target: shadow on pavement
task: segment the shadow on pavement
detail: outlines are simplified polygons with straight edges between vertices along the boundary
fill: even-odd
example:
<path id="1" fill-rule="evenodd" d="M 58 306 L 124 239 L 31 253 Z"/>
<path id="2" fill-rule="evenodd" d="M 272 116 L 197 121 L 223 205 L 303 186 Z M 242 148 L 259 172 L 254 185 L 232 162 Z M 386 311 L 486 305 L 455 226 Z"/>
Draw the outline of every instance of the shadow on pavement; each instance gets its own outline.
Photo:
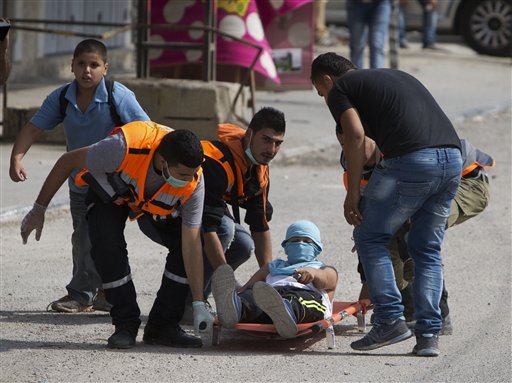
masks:
<path id="1" fill-rule="evenodd" d="M 65 325 L 86 325 L 100 323 L 106 323 L 110 324 L 110 317 L 108 313 L 99 311 L 88 313 L 60 313 L 48 311 L 8 311 L 2 310 L 0 313 L 0 323 L 25 323 L 42 324 Z"/>
<path id="2" fill-rule="evenodd" d="M 361 336 L 355 325 L 335 325 L 336 343 L 336 349 L 328 350 L 325 333 L 311 334 L 292 339 L 284 339 L 275 334 L 259 333 L 222 329 L 220 343 L 219 345 L 197 349 L 174 348 L 156 345 L 148 345 L 142 342 L 143 326 L 140 328 L 136 347 L 128 350 L 106 349 L 106 340 L 113 328 L 110 324 L 110 316 L 106 313 L 88 313 L 66 314 L 41 311 L 5 311 L 0 311 L 0 321 L 4 330 L 0 342 L 0 353 L 12 350 L 27 349 L 35 350 L 40 349 L 93 350 L 116 352 L 174 354 L 191 358 L 205 354 L 217 354 L 221 356 L 232 355 L 233 353 L 244 354 L 293 354 L 305 351 L 309 353 L 332 355 L 340 348 L 340 344 L 355 336 Z M 56 341 L 36 339 L 32 340 L 27 338 L 36 335 L 39 330 L 29 331 L 26 339 L 7 339 L 9 335 L 8 326 L 9 324 L 44 325 L 51 326 L 45 332 L 45 339 L 51 338 L 53 333 L 67 330 L 59 326 L 95 325 L 104 324 L 100 336 L 96 330 L 88 341 Z M 189 333 L 193 331 L 191 326 L 183 326 Z M 144 324 L 147 318 L 142 318 Z"/>

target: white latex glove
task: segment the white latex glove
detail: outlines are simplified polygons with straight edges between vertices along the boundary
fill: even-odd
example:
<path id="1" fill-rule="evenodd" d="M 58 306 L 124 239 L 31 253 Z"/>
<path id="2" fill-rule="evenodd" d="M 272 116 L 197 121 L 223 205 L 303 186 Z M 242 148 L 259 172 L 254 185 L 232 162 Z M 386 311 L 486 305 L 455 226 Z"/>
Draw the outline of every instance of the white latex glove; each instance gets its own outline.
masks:
<path id="1" fill-rule="evenodd" d="M 193 308 L 194 328 L 194 334 L 199 335 L 202 333 L 209 333 L 213 331 L 213 325 L 214 319 L 212 315 L 209 310 L 208 310 L 204 301 L 193 301 L 192 304 Z"/>
<path id="2" fill-rule="evenodd" d="M 35 237 L 38 242 L 41 236 L 42 231 L 44 224 L 44 219 L 46 207 L 37 203 L 34 203 L 33 207 L 22 220 L 21 229 L 21 236 L 24 244 L 26 244 L 29 236 L 31 232 L 35 229 L 36 231 Z"/>

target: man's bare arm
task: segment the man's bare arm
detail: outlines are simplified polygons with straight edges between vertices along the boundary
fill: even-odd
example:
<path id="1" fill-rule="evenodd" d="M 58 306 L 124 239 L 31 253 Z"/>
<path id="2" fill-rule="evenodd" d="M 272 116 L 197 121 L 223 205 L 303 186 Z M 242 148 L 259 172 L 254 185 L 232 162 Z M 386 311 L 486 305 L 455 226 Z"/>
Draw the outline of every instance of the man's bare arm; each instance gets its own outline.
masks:
<path id="1" fill-rule="evenodd" d="M 348 171 L 348 190 L 344 205 L 344 212 L 345 218 L 349 224 L 355 225 L 359 225 L 363 217 L 359 212 L 360 188 L 360 182 L 362 175 L 365 158 L 365 148 L 364 144 L 365 134 L 362 123 L 356 110 L 352 107 L 341 114 L 340 123 L 343 131 L 344 149 L 346 155 Z"/>
<path id="2" fill-rule="evenodd" d="M 43 206 L 48 206 L 51 200 L 62 185 L 70 175 L 74 169 L 81 169 L 86 168 L 86 159 L 89 147 L 86 147 L 77 149 L 64 154 L 59 158 L 47 177 L 35 202 Z"/>
<path id="3" fill-rule="evenodd" d="M 203 260 L 202 247 L 200 235 L 200 228 L 196 228 L 182 225 L 182 248 L 183 260 L 188 281 L 191 291 L 193 301 L 203 301 Z"/>
<path id="4" fill-rule="evenodd" d="M 255 255 L 259 266 L 261 267 L 271 262 L 272 260 L 272 252 L 271 235 L 269 230 L 262 232 L 251 232 L 251 235 L 254 241 L 255 245 Z"/>

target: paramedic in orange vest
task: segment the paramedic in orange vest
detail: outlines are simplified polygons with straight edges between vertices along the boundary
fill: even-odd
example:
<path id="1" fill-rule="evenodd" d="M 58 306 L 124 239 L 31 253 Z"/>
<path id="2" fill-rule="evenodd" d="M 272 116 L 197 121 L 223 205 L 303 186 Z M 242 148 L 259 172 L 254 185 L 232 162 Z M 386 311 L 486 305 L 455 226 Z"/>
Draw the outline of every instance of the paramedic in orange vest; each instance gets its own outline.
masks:
<path id="1" fill-rule="evenodd" d="M 272 261 L 272 252 L 271 237 L 268 224 L 272 216 L 272 206 L 268 200 L 269 186 L 269 164 L 278 152 L 284 139 L 285 131 L 285 118 L 282 112 L 270 107 L 264 107 L 255 114 L 246 130 L 232 124 L 219 124 L 218 129 L 218 140 L 202 142 L 205 153 L 205 161 L 202 167 L 206 186 L 203 219 L 204 251 L 209 262 L 205 262 L 205 298 L 209 295 L 211 275 L 218 266 L 227 263 L 235 270 L 248 259 L 253 250 L 260 267 Z M 250 232 L 241 225 L 238 207 L 244 208 L 246 212 L 244 222 L 249 225 Z M 227 204 L 231 205 L 233 213 L 229 211 Z"/>
<path id="2" fill-rule="evenodd" d="M 490 189 L 489 180 L 485 169 L 495 167 L 495 161 L 490 155 L 476 148 L 467 140 L 461 138 L 462 157 L 463 163 L 460 183 L 450 209 L 450 213 L 446 225 L 447 229 L 463 222 L 481 213 L 488 205 L 490 198 Z M 402 303 L 404 307 L 404 315 L 408 324 L 414 327 L 414 298 L 412 289 L 413 271 L 413 262 L 407 250 L 406 239 L 410 224 L 406 223 L 391 239 L 389 248 L 397 285 L 402 296 Z M 370 177 L 373 169 L 381 161 L 381 154 L 374 141 L 365 136 L 365 162 L 361 184 L 361 190 L 364 196 L 364 188 Z M 442 324 L 440 335 L 451 335 L 453 331 L 448 303 L 448 294 L 443 278 L 443 288 L 439 306 L 441 310 Z M 358 268 L 363 286 L 360 295 L 360 299 L 369 299 L 369 295 L 363 268 L 359 262 Z M 342 150 L 340 164 L 345 171 L 343 175 L 345 186 L 347 176 L 345 155 Z M 336 132 L 340 143 L 343 149 L 343 136 L 338 126 Z M 411 269 L 411 276 L 407 275 L 407 269 Z"/>
<path id="3" fill-rule="evenodd" d="M 201 165 L 204 159 L 203 149 L 199 140 L 192 132 L 185 130 L 174 130 L 155 123 L 138 121 L 127 124 L 113 131 L 111 135 L 95 144 L 63 154 L 48 176 L 32 209 L 24 218 L 21 227 L 22 240 L 25 244 L 32 230 L 36 230 L 36 241 L 40 238 L 43 226 L 45 210 L 54 195 L 74 169 L 86 169 L 77 176 L 77 184 L 87 183 L 90 187 L 86 200 L 89 207 L 87 216 L 92 247 L 91 254 L 102 280 L 107 299 L 113 306 L 110 313 L 116 332 L 107 340 L 110 348 L 129 348 L 134 347 L 140 323 L 140 310 L 136 300 L 136 293 L 131 274 L 124 231 L 127 218 L 137 221 L 142 232 L 152 240 L 168 248 L 168 254 L 160 288 L 148 317 L 143 339 L 145 343 L 176 347 L 202 347 L 201 339 L 185 333 L 178 324 L 182 317 L 186 298 L 190 288 L 193 300 L 195 332 L 209 331 L 214 321 L 203 301 L 203 260 L 200 235 L 201 221 L 204 199 L 204 184 Z"/>

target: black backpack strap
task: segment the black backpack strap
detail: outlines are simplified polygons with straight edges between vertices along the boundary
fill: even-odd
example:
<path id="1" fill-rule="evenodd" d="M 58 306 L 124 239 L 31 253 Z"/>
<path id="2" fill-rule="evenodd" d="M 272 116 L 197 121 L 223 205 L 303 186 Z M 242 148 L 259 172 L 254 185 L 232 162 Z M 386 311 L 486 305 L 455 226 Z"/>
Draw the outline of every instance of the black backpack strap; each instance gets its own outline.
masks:
<path id="1" fill-rule="evenodd" d="M 66 98 L 66 94 L 70 84 L 67 84 L 61 91 L 59 97 L 60 115 L 62 122 L 66 116 L 66 112 L 67 106 L 69 102 Z"/>
<path id="2" fill-rule="evenodd" d="M 108 104 L 111 116 L 112 119 L 115 125 L 115 127 L 119 127 L 124 125 L 115 107 L 115 105 L 113 99 L 113 90 L 115 81 L 112 81 L 106 78 L 105 79 L 105 85 L 107 90 L 108 98 Z"/>
<path id="3" fill-rule="evenodd" d="M 236 223 L 240 224 L 241 223 L 240 219 L 240 215 L 238 191 L 238 184 L 236 168 L 234 165 L 234 161 L 231 153 L 228 148 L 228 153 L 227 158 L 230 165 L 234 173 L 234 183 L 232 188 L 231 197 L 231 201 L 232 209 L 234 217 Z"/>
<path id="4" fill-rule="evenodd" d="M 108 95 L 107 101 L 112 119 L 115 125 L 115 127 L 119 127 L 124 125 L 116 109 L 113 99 L 113 90 L 115 81 L 111 81 L 105 78 L 105 84 L 107 91 L 107 97 Z M 63 121 L 65 119 L 67 106 L 69 102 L 66 98 L 66 94 L 70 84 L 67 84 L 61 91 L 59 96 L 60 116 Z"/>

